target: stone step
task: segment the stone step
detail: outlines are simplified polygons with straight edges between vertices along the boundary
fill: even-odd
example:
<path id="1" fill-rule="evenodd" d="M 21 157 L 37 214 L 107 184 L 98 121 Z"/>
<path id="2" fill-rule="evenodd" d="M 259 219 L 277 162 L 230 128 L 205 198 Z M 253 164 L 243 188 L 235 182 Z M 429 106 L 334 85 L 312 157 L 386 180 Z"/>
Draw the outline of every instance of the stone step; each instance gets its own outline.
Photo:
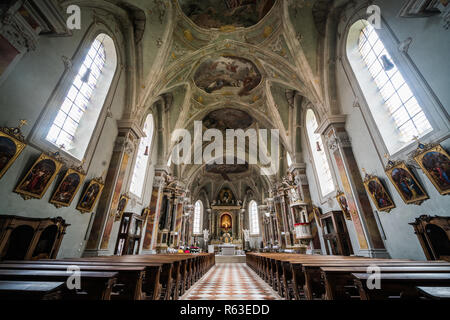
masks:
<path id="1" fill-rule="evenodd" d="M 215 258 L 216 265 L 218 263 L 246 263 L 246 256 L 244 255 L 233 255 L 235 256 L 229 255 L 216 255 Z"/>

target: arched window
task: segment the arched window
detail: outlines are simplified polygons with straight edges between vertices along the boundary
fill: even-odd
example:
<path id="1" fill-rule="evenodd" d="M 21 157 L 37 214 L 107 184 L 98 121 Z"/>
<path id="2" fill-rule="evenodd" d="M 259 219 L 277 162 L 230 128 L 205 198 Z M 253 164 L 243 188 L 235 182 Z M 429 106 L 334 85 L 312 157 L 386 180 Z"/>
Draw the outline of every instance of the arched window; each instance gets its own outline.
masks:
<path id="1" fill-rule="evenodd" d="M 323 197 L 331 193 L 334 189 L 334 185 L 330 168 L 326 154 L 324 150 L 324 146 L 320 134 L 315 133 L 318 125 L 314 112 L 309 108 L 306 114 L 306 126 L 308 138 L 310 145 L 313 157 L 314 165 L 319 183 L 322 194 Z"/>
<path id="2" fill-rule="evenodd" d="M 249 204 L 249 218 L 250 230 L 250 234 L 255 235 L 259 235 L 260 231 L 259 228 L 258 209 L 257 204 L 253 199 Z"/>
<path id="3" fill-rule="evenodd" d="M 146 119 L 143 130 L 146 136 L 141 139 L 139 146 L 137 155 L 130 186 L 130 192 L 137 196 L 141 197 L 145 181 L 149 159 L 149 153 L 151 149 L 151 145 L 153 132 L 153 118 L 151 114 L 149 114 Z"/>
<path id="4" fill-rule="evenodd" d="M 193 225 L 193 234 L 201 234 L 202 230 L 202 223 L 203 209 L 203 205 L 201 200 L 198 200 L 195 204 L 194 210 Z"/>
<path id="5" fill-rule="evenodd" d="M 287 164 L 289 168 L 292 164 L 292 160 L 290 155 L 287 151 L 286 155 L 287 157 Z"/>
<path id="6" fill-rule="evenodd" d="M 69 154 L 79 160 L 83 159 L 100 115 L 113 78 L 117 65 L 117 59 L 116 52 L 113 40 L 107 34 L 99 34 L 91 45 L 69 89 L 61 106 L 54 119 L 46 136 L 46 140 L 50 142 L 58 148 Z"/>
<path id="7" fill-rule="evenodd" d="M 374 27 L 365 20 L 358 20 L 350 29 L 347 45 L 347 53 L 349 60 L 362 91 L 365 97 L 372 115 L 383 140 L 389 153 L 394 154 L 413 141 L 414 136 L 421 137 L 433 130 L 433 129 L 422 108 L 396 64 L 387 50 Z"/>

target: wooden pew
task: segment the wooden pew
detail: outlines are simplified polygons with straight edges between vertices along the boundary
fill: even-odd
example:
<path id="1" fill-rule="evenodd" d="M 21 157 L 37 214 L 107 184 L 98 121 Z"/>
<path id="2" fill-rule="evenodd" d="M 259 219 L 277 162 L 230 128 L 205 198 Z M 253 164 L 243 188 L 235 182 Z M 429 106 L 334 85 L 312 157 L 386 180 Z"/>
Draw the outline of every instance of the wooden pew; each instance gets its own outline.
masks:
<path id="1" fill-rule="evenodd" d="M 123 286 L 122 290 L 116 295 L 112 294 L 112 298 L 126 299 L 131 300 L 143 300 L 143 279 L 145 275 L 146 267 L 137 265 L 125 265 L 121 266 L 113 265 L 108 265 L 76 264 L 72 263 L 66 264 L 32 264 L 24 262 L 16 264 L 0 264 L 0 270 L 10 269 L 21 270 L 49 270 L 66 271 L 69 266 L 74 265 L 80 268 L 81 271 L 113 272 L 117 272 L 118 274 L 117 281 L 114 287 Z"/>
<path id="2" fill-rule="evenodd" d="M 309 300 L 320 297 L 326 293 L 326 289 L 321 276 L 321 267 L 343 266 L 360 266 L 366 268 L 371 265 L 383 266 L 402 265 L 422 265 L 426 266 L 431 264 L 425 261 L 424 262 L 399 259 L 395 260 L 391 259 L 358 258 L 359 259 L 347 260 L 314 261 L 310 261 L 306 263 L 294 263 L 292 264 L 294 268 L 301 268 L 301 270 L 295 273 L 294 276 L 298 275 L 298 281 L 301 286 L 302 284 L 305 294 L 305 298 Z M 440 265 L 440 262 L 432 262 Z"/>
<path id="3" fill-rule="evenodd" d="M 450 287 L 428 287 L 418 286 L 417 289 L 421 297 L 422 297 L 428 300 L 450 300 Z"/>
<path id="4" fill-rule="evenodd" d="M 68 266 L 75 265 L 79 267 L 83 276 L 101 272 L 105 273 L 114 272 L 117 277 L 113 298 L 138 300 L 143 298 L 158 299 L 178 299 L 190 286 L 207 272 L 215 263 L 214 254 L 159 254 L 157 255 L 117 256 L 109 256 L 78 258 L 58 260 L 18 261 L 4 261 L 0 266 L 0 272 L 13 272 L 16 276 L 20 275 L 29 279 L 35 280 L 52 275 L 53 277 L 65 275 L 64 281 L 68 276 L 66 272 Z M 111 298 L 111 289 L 108 297 Z"/>
<path id="5" fill-rule="evenodd" d="M 352 275 L 355 280 L 355 284 L 359 290 L 361 300 L 372 300 L 387 299 L 392 296 L 406 298 L 418 298 L 418 293 L 416 287 L 419 286 L 446 287 L 450 286 L 450 273 L 383 273 L 381 279 L 381 289 L 374 289 L 372 290 L 368 288 L 368 280 L 371 274 L 363 273 L 353 273 Z"/>
<path id="6" fill-rule="evenodd" d="M 210 254 L 157 254 L 158 255 L 112 256 L 107 256 L 77 259 L 69 259 L 72 261 L 108 261 L 130 263 L 140 263 L 159 262 L 163 264 L 161 275 L 161 298 L 167 300 L 172 299 L 177 300 L 183 287 L 186 289 L 201 277 L 214 263 L 214 257 Z M 185 260 L 192 260 L 192 262 L 186 265 L 187 270 L 185 274 L 181 271 L 183 270 L 182 266 Z"/>
<path id="7" fill-rule="evenodd" d="M 169 300 L 171 296 L 171 291 L 174 274 L 175 274 L 174 269 L 177 269 L 177 262 L 172 259 L 165 259 L 161 258 L 157 259 L 152 258 L 142 259 L 133 259 L 132 256 L 106 256 L 104 257 L 94 257 L 75 259 L 64 259 L 64 261 L 69 261 L 75 264 L 81 262 L 93 263 L 97 264 L 102 262 L 108 264 L 142 265 L 146 266 L 150 266 L 156 263 L 161 265 L 161 270 L 159 274 L 154 277 L 144 279 L 144 285 L 146 288 L 151 287 L 153 292 L 152 297 L 153 300 Z"/>
<path id="8" fill-rule="evenodd" d="M 81 289 L 82 291 L 86 292 L 86 298 L 96 300 L 110 300 L 112 288 L 116 281 L 118 273 L 116 272 L 106 272 L 80 271 Z M 30 281 L 53 282 L 59 282 L 64 281 L 65 283 L 70 275 L 65 271 L 37 270 L 24 270 L 2 269 L 0 272 L 0 280 L 9 281 Z M 74 298 L 82 296 L 74 293 L 76 292 L 71 291 Z"/>
<path id="9" fill-rule="evenodd" d="M 97 261 L 85 261 L 81 259 L 74 261 L 68 259 L 66 260 L 48 260 L 26 261 L 3 261 L 2 265 L 11 264 L 21 264 L 25 263 L 31 265 L 59 265 L 66 269 L 68 265 L 87 266 L 116 267 L 115 271 L 119 272 L 119 279 L 124 279 L 120 275 L 121 267 L 130 267 L 145 268 L 144 277 L 142 281 L 142 286 L 141 299 L 155 299 L 159 296 L 160 278 L 162 263 L 127 263 L 119 262 Z M 132 288 L 132 282 L 127 284 Z"/>
<path id="10" fill-rule="evenodd" d="M 60 300 L 62 297 L 62 292 L 65 286 L 65 282 L 48 282 L 26 281 L 0 281 L 0 300 Z"/>
<path id="11" fill-rule="evenodd" d="M 437 261 L 415 261 L 404 259 L 379 259 L 363 257 L 323 256 L 277 253 L 248 253 L 246 260 L 248 265 L 277 291 L 287 299 L 300 299 L 303 292 L 306 299 L 310 299 L 319 298 L 326 293 L 327 287 L 330 292 L 330 296 L 334 296 L 330 288 L 335 288 L 337 285 L 331 285 L 326 287 L 324 282 L 321 278 L 321 267 L 359 267 L 358 272 L 362 270 L 365 272 L 370 265 L 375 265 L 383 267 L 385 271 L 393 270 L 397 267 L 411 267 L 411 269 L 403 269 L 420 273 L 426 273 L 426 271 L 419 271 L 421 266 L 424 269 L 428 268 L 429 272 L 440 270 L 439 273 L 445 273 L 445 262 Z M 347 279 L 337 290 L 342 292 L 350 276 L 350 285 L 354 286 L 351 272 L 347 272 Z M 385 269 L 390 267 L 394 269 Z"/>
<path id="12" fill-rule="evenodd" d="M 325 300 L 334 300 L 349 299 L 350 297 L 345 289 L 346 286 L 352 285 L 353 278 L 351 273 L 367 273 L 367 266 L 339 266 L 335 267 L 321 267 L 322 277 L 324 281 L 325 291 Z M 387 263 L 379 265 L 380 271 L 382 274 L 387 273 L 450 273 L 450 264 L 444 266 L 440 266 L 425 264 L 418 265 L 413 263 L 399 264 L 396 265 Z"/>

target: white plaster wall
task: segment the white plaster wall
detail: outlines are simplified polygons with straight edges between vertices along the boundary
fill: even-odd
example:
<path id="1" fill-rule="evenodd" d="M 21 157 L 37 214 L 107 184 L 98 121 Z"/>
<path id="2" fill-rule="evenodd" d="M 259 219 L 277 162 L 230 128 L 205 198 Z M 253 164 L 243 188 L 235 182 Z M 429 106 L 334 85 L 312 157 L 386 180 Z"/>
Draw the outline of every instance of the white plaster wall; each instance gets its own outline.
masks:
<path id="1" fill-rule="evenodd" d="M 413 169 L 414 173 L 429 195 L 430 199 L 424 202 L 421 206 L 405 204 L 398 193 L 385 174 L 384 169 L 385 159 L 381 159 L 377 153 L 367 125 L 364 120 L 361 109 L 352 107 L 355 98 L 346 75 L 341 61 L 337 66 L 337 81 L 339 101 L 342 113 L 347 115 L 346 129 L 350 137 L 355 157 L 359 168 L 364 168 L 370 173 L 380 177 L 397 206 L 390 213 L 380 212 L 379 215 L 381 223 L 386 235 L 385 245 L 392 258 L 426 259 L 424 255 L 413 229 L 408 223 L 413 222 L 415 218 L 423 214 L 445 216 L 449 216 L 450 196 L 441 196 L 432 184 L 420 169 Z M 436 95 L 438 99 L 448 112 L 450 104 L 450 90 L 448 90 L 448 83 L 450 71 L 448 56 L 450 49 L 449 31 L 441 28 L 439 18 L 415 19 L 407 19 L 396 17 L 404 1 L 375 1 L 381 8 L 382 15 L 398 39 L 403 40 L 409 37 L 413 38 L 408 54 Z M 358 247 L 352 223 L 347 222 L 355 253 Z M 446 150 L 450 150 L 450 140 L 448 139 L 441 144 Z M 314 179 L 310 179 L 311 190 L 314 198 Z M 310 178 L 312 172 L 308 171 L 308 175 Z M 374 211 L 376 209 L 371 202 Z"/>
<path id="2" fill-rule="evenodd" d="M 80 43 L 92 19 L 90 13 L 82 10 L 83 17 L 82 30 L 74 31 L 72 37 L 40 37 L 37 49 L 24 55 L 7 78 L 0 87 L 0 126 L 17 126 L 20 119 L 26 119 L 29 124 L 22 129 L 26 139 L 35 124 L 60 80 L 65 68 L 61 56 L 72 57 Z M 23 152 L 0 181 L 0 214 L 42 218 L 62 216 L 69 225 L 59 253 L 60 258 L 81 256 L 85 245 L 86 233 L 92 213 L 82 214 L 75 209 L 82 190 L 77 193 L 70 207 L 58 209 L 48 202 L 59 182 L 58 178 L 53 182 L 42 199 L 24 200 L 17 194 L 12 191 L 42 151 L 28 145 Z M 117 134 L 117 120 L 121 118 L 125 102 L 125 80 L 123 76 L 119 79 L 118 87 L 111 107 L 112 117 L 107 119 L 98 141 L 85 182 L 100 175 L 108 168 Z"/>

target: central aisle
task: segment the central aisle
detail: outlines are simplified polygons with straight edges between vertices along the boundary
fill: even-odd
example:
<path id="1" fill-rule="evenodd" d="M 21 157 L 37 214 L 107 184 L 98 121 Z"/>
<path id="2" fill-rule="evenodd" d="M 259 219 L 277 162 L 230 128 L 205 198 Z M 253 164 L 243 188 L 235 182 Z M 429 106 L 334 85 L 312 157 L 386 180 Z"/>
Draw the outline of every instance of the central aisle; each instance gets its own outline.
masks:
<path id="1" fill-rule="evenodd" d="M 200 280 L 189 290 L 181 297 L 181 300 L 277 300 L 281 299 L 279 295 L 250 269 L 245 263 L 222 263 L 215 266 Z"/>

